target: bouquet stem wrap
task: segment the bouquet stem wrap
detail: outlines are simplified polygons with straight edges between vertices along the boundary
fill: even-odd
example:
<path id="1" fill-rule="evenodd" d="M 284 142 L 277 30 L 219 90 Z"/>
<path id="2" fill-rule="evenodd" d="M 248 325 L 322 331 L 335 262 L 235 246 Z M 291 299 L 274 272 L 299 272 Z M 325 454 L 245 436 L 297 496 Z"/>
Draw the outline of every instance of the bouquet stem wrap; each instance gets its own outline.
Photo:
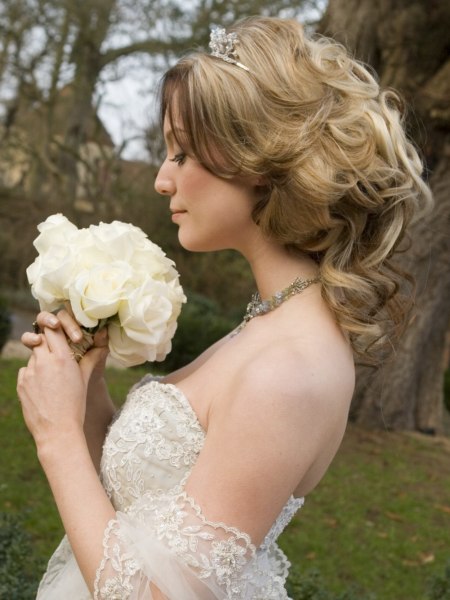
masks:
<path id="1" fill-rule="evenodd" d="M 88 350 L 93 347 L 94 343 L 94 333 L 88 331 L 84 328 L 81 328 L 83 335 L 83 339 L 79 342 L 73 342 L 72 340 L 68 340 L 69 347 L 71 348 L 74 357 L 77 362 L 79 362 Z"/>

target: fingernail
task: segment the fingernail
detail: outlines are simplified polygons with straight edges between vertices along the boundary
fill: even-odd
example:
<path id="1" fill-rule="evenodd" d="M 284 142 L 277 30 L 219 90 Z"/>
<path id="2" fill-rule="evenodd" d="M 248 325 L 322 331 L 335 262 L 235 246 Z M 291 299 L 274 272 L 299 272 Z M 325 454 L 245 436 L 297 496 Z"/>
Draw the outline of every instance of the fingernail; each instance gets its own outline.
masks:
<path id="1" fill-rule="evenodd" d="M 56 326 L 58 323 L 58 319 L 55 317 L 48 317 L 46 320 L 47 325 L 52 326 Z"/>
<path id="2" fill-rule="evenodd" d="M 81 332 L 78 330 L 73 330 L 70 335 L 71 335 L 71 339 L 76 342 L 76 341 L 80 341 L 82 338 L 83 337 Z"/>

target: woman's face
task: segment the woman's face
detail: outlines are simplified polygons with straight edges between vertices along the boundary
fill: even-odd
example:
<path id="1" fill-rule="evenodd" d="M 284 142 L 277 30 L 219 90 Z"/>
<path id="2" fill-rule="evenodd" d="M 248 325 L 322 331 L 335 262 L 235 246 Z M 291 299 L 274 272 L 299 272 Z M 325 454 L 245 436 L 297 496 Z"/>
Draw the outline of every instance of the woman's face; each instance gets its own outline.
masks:
<path id="1" fill-rule="evenodd" d="M 259 231 L 251 216 L 257 197 L 257 183 L 250 178 L 223 179 L 209 172 L 177 145 L 169 120 L 165 118 L 164 135 L 167 151 L 167 156 L 158 173 L 155 183 L 155 189 L 159 193 L 170 197 L 170 208 L 172 219 L 179 227 L 178 237 L 182 247 L 192 251 L 207 251 L 234 248 L 245 253 L 245 247 Z M 182 128 L 181 124 L 174 123 L 174 127 Z"/>

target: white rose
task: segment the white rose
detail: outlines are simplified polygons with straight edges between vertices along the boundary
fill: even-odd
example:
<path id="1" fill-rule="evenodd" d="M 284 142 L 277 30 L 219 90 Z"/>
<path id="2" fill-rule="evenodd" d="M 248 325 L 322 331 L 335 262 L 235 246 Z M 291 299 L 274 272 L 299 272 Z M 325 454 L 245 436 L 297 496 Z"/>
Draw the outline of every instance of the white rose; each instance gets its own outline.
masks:
<path id="1" fill-rule="evenodd" d="M 79 230 L 76 241 L 77 268 L 79 272 L 90 269 L 100 264 L 106 263 L 110 263 L 114 261 L 112 254 L 103 249 L 99 249 L 95 239 L 90 229 L 85 228 Z"/>
<path id="2" fill-rule="evenodd" d="M 78 234 L 78 230 L 76 226 L 71 223 L 66 217 L 61 214 L 56 214 L 49 217 L 37 227 L 40 234 L 34 241 L 34 247 L 38 250 L 39 254 L 43 254 L 49 251 L 53 246 L 66 245 L 70 239 Z"/>
<path id="3" fill-rule="evenodd" d="M 176 329 L 176 320 L 181 310 L 181 304 L 186 300 L 181 287 L 174 282 L 170 284 L 147 278 L 139 288 L 134 289 L 120 305 L 118 315 L 120 323 L 120 328 L 117 323 L 110 330 L 110 348 L 112 355 L 118 357 L 131 355 L 136 359 L 139 353 L 142 361 L 163 360 L 171 348 L 170 341 Z"/>
<path id="4" fill-rule="evenodd" d="M 168 281 L 178 276 L 174 268 L 174 262 L 167 257 L 160 247 L 149 240 L 144 232 L 139 228 L 127 223 L 115 221 L 109 224 L 101 223 L 97 226 L 91 225 L 89 231 L 94 239 L 97 249 L 102 252 L 110 255 L 112 259 L 118 259 L 125 260 L 132 265 L 136 272 L 162 280 Z"/>
<path id="5" fill-rule="evenodd" d="M 133 272 L 129 264 L 123 261 L 115 261 L 111 263 L 104 263 L 80 272 L 70 284 L 67 290 L 74 316 L 80 324 L 86 327 L 95 327 L 99 320 L 114 316 L 118 312 L 120 304 L 129 293 L 128 289 L 133 276 Z"/>
<path id="6" fill-rule="evenodd" d="M 156 345 L 160 343 L 164 335 L 167 323 L 172 315 L 173 309 L 171 300 L 167 296 L 167 289 L 165 285 L 160 282 L 148 279 L 139 287 L 131 292 L 128 297 L 121 305 L 118 313 L 120 322 L 127 335 L 139 343 Z"/>
<path id="7" fill-rule="evenodd" d="M 89 231 L 97 248 L 102 252 L 116 259 L 124 260 L 132 264 L 132 259 L 134 252 L 139 250 L 151 243 L 141 229 L 130 224 L 117 221 L 110 223 L 104 223 L 102 222 L 98 225 L 90 225 Z"/>
<path id="8" fill-rule="evenodd" d="M 121 362 L 123 366 L 129 367 L 141 364 L 147 360 L 153 362 L 156 358 L 156 352 L 154 346 L 147 346 L 128 337 L 118 320 L 113 319 L 108 325 L 109 348 L 111 357 Z"/>
<path id="9" fill-rule="evenodd" d="M 133 267 L 141 276 L 147 276 L 159 281 L 168 283 L 172 281 L 178 281 L 178 274 L 174 266 L 174 262 L 163 253 L 160 248 L 148 240 L 146 240 L 147 243 L 143 249 L 136 249 L 131 259 Z"/>
<path id="10" fill-rule="evenodd" d="M 65 288 L 67 280 L 70 279 L 74 269 L 75 257 L 70 246 L 55 245 L 51 247 L 50 251 L 39 256 L 36 259 L 26 270 L 28 280 L 31 285 L 32 294 L 39 302 L 41 310 L 53 311 L 60 307 L 68 297 Z"/>

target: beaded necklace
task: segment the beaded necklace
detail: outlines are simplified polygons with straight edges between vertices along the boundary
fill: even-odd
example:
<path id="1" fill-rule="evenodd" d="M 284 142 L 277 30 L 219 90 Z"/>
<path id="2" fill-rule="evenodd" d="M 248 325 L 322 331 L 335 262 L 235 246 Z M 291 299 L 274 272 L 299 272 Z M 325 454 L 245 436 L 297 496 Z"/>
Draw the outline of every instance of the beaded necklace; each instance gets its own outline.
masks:
<path id="1" fill-rule="evenodd" d="M 256 292 L 247 306 L 246 312 L 240 325 L 232 332 L 231 336 L 235 336 L 246 326 L 249 321 L 255 317 L 264 315 L 274 310 L 291 297 L 300 293 L 312 284 L 320 282 L 320 277 L 305 280 L 297 277 L 291 284 L 282 290 L 274 294 L 271 298 L 262 301 L 260 294 Z"/>

